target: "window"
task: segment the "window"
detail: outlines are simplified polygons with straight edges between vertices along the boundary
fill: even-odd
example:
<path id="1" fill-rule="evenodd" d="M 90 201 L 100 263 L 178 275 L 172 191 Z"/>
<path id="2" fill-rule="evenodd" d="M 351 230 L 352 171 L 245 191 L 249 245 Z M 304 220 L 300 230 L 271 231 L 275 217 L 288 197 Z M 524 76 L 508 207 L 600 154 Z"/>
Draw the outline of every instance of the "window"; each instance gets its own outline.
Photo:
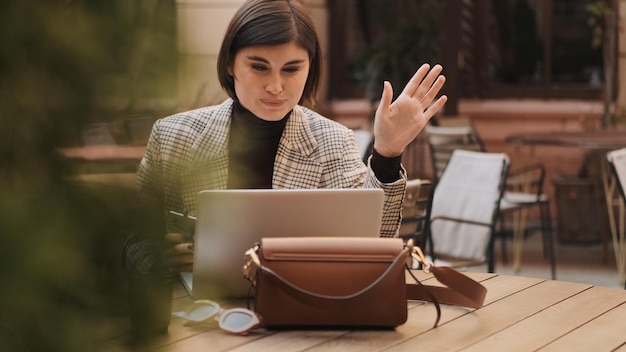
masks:
<path id="1" fill-rule="evenodd" d="M 453 84 L 450 78 L 454 79 L 458 86 L 458 98 L 509 98 L 526 97 L 599 99 L 602 93 L 603 69 L 602 49 L 592 47 L 592 31 L 587 22 L 590 16 L 586 6 L 593 0 L 447 0 L 439 19 L 443 39 L 438 40 L 441 46 L 438 51 L 443 64 L 452 66 L 456 62 L 458 67 L 443 67 L 449 74 L 448 85 Z M 330 78 L 332 83 L 329 92 L 329 99 L 363 98 L 364 85 L 356 79 L 352 70 L 357 50 L 362 44 L 359 40 L 363 39 L 362 26 L 359 22 L 359 0 L 345 0 L 328 2 L 331 19 Z M 425 18 L 422 13 L 401 13 L 399 18 L 421 21 Z"/>
<path id="2" fill-rule="evenodd" d="M 603 73 L 602 48 L 592 48 L 591 30 L 587 23 L 589 16 L 586 6 L 590 0 L 500 0 L 492 2 L 491 15 L 493 25 L 489 41 L 493 54 L 488 57 L 490 89 L 485 93 L 489 96 L 516 95 L 547 97 L 596 98 L 600 92 Z"/>

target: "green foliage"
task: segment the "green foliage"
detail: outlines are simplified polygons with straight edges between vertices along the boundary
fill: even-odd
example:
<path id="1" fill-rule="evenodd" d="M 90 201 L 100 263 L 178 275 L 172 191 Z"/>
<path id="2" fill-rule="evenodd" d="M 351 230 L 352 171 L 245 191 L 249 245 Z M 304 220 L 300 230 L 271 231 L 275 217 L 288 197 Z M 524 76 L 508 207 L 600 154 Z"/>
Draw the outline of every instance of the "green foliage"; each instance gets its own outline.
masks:
<path id="1" fill-rule="evenodd" d="M 2 281 L 0 298 L 0 351 L 98 351 L 108 318 L 124 310 L 124 303 L 119 301 L 123 286 L 111 264 L 120 258 L 114 256 L 114 243 L 126 226 L 117 211 L 116 205 L 128 202 L 130 196 L 116 193 L 111 190 L 87 190 L 69 186 L 62 178 L 62 170 L 54 155 L 55 147 L 62 144 L 68 135 L 100 114 L 103 82 L 115 72 L 122 74 L 132 71 L 127 63 L 132 43 L 124 41 L 128 28 L 116 19 L 118 13 L 107 6 L 136 3 L 135 1 L 65 0 L 0 1 L 0 136 L 0 248 L 4 249 L 0 261 L 0 277 Z M 174 0 L 158 2 L 168 4 L 174 12 Z"/>
<path id="2" fill-rule="evenodd" d="M 602 48 L 604 40 L 605 22 L 606 16 L 610 14 L 611 8 L 608 0 L 595 0 L 588 3 L 586 7 L 587 11 L 589 15 L 587 22 L 592 31 L 592 42 L 591 44 L 593 48 Z"/>
<path id="3" fill-rule="evenodd" d="M 354 75 L 356 79 L 365 83 L 367 96 L 371 99 L 379 99 L 384 79 L 390 81 L 395 90 L 394 95 L 399 94 L 402 88 L 422 63 L 429 63 L 434 64 L 439 57 L 440 39 L 440 16 L 443 5 L 441 1 L 425 0 L 421 1 L 407 0 L 388 1 L 384 0 L 359 0 L 358 5 L 365 45 L 354 62 Z"/>

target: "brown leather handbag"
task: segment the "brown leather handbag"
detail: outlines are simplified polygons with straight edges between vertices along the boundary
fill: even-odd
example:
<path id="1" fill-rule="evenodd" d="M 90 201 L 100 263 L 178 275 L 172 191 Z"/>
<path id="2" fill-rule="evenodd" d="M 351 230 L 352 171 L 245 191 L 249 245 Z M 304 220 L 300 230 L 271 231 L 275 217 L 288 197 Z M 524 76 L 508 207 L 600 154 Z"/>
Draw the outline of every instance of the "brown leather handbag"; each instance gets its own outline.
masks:
<path id="1" fill-rule="evenodd" d="M 475 308 L 482 306 L 486 293 L 486 288 L 470 278 L 450 268 L 433 266 L 425 261 L 420 249 L 409 242 L 406 246 L 400 238 L 299 237 L 295 238 L 263 238 L 261 243 L 247 251 L 244 267 L 244 276 L 255 286 L 254 309 L 268 328 L 320 327 L 397 327 L 407 321 L 407 299 L 425 300 L 435 303 L 438 312 L 435 326 L 437 326 L 440 315 L 439 303 L 451 304 Z M 424 286 L 413 276 L 416 283 L 406 284 L 405 269 L 410 272 L 407 264 L 412 256 L 420 262 L 445 286 Z"/>

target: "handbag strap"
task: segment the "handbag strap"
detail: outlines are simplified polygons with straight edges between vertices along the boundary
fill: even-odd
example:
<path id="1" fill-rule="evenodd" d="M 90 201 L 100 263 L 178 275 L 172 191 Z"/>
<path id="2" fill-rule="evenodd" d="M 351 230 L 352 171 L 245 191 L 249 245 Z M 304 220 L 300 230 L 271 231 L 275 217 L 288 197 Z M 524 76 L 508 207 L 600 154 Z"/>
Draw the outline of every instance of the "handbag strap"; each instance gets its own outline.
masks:
<path id="1" fill-rule="evenodd" d="M 428 301 L 434 303 L 437 313 L 437 317 L 433 327 L 437 327 L 441 316 L 441 311 L 439 303 L 474 308 L 479 308 L 483 306 L 487 291 L 485 287 L 478 282 L 450 267 L 443 266 L 439 267 L 435 266 L 433 262 L 427 261 L 421 249 L 413 244 L 413 240 L 409 240 L 406 246 L 410 252 L 410 256 L 419 262 L 426 273 L 432 273 L 437 280 L 446 286 L 441 286 L 425 285 L 418 279 L 407 265 L 405 267 L 407 271 L 415 281 L 417 283 L 406 283 L 407 299 Z"/>
<path id="2" fill-rule="evenodd" d="M 450 267 L 445 266 L 437 267 L 432 262 L 427 261 L 423 253 L 419 247 L 413 245 L 413 241 L 410 239 L 406 246 L 409 248 L 411 257 L 415 259 L 422 265 L 423 269 L 426 273 L 432 273 L 437 280 L 446 286 L 435 286 L 422 284 L 408 267 L 406 269 L 416 282 L 415 284 L 407 283 L 407 299 L 431 301 L 433 298 L 438 302 L 445 304 L 474 308 L 479 308 L 483 306 L 487 291 L 485 287 L 478 282 Z"/>
<path id="3" fill-rule="evenodd" d="M 430 301 L 434 298 L 440 303 L 473 308 L 479 308 L 483 306 L 487 290 L 483 285 L 468 277 L 449 267 L 431 267 L 430 270 L 436 279 L 448 287 L 426 285 L 421 283 L 418 279 L 414 277 L 417 283 L 407 283 L 407 299 Z M 412 277 L 414 274 L 407 268 Z"/>

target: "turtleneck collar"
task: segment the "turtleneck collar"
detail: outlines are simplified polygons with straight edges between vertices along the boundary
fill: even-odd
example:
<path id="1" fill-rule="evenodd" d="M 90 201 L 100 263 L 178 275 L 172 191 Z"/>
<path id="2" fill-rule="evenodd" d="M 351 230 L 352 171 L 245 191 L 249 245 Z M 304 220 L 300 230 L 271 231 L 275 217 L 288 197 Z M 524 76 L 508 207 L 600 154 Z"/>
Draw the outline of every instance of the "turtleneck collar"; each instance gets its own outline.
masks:
<path id="1" fill-rule="evenodd" d="M 233 103 L 233 115 L 232 113 L 233 122 L 244 135 L 248 137 L 252 134 L 252 135 L 260 137 L 266 137 L 277 134 L 282 134 L 282 133 L 292 111 L 288 113 L 281 119 L 277 121 L 270 121 L 259 118 L 247 109 L 237 102 Z"/>

